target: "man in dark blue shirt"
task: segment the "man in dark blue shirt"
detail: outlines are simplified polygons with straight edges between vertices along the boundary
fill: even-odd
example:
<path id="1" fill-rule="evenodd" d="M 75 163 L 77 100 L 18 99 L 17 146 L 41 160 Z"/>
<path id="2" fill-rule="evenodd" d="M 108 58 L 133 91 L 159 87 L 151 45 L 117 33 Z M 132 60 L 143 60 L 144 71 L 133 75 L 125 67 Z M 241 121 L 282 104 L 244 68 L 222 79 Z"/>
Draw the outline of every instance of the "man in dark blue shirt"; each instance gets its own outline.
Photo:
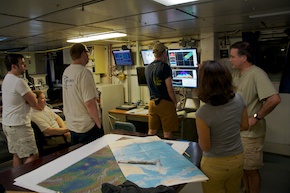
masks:
<path id="1" fill-rule="evenodd" d="M 176 108 L 177 102 L 175 92 L 172 85 L 172 71 L 169 65 L 166 63 L 167 59 L 167 48 L 163 43 L 159 43 L 154 46 L 153 51 L 155 59 L 152 63 L 147 66 L 145 70 L 145 74 L 150 93 L 149 112 L 149 126 L 148 135 L 156 135 L 159 128 L 163 128 L 164 138 L 172 138 L 172 132 L 178 130 L 178 118 L 176 112 Z"/>

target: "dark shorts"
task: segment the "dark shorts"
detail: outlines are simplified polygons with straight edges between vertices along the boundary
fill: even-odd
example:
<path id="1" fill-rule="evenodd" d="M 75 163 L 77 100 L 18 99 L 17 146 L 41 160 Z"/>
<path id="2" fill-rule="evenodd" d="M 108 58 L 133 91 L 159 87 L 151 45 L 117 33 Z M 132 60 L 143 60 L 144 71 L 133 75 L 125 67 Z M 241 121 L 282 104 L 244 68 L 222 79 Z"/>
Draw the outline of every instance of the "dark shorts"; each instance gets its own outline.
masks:
<path id="1" fill-rule="evenodd" d="M 80 143 L 88 143 L 93 141 L 103 136 L 104 134 L 103 126 L 100 128 L 96 127 L 98 126 L 96 124 L 92 129 L 84 133 L 78 133 L 71 131 L 70 130 L 71 136 L 71 145 L 74 145 Z"/>

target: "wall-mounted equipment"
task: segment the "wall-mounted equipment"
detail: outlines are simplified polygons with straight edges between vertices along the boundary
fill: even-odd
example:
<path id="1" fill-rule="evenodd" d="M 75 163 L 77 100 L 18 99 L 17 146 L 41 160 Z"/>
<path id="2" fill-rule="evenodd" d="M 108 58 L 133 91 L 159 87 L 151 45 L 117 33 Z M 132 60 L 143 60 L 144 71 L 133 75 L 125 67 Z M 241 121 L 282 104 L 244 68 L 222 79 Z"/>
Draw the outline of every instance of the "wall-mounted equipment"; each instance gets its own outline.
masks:
<path id="1" fill-rule="evenodd" d="M 114 59 L 116 67 L 117 66 L 132 66 L 133 64 L 133 60 L 132 53 L 130 49 L 126 50 L 113 50 L 112 52 Z"/>
<path id="2" fill-rule="evenodd" d="M 172 49 L 168 50 L 168 55 L 170 67 L 175 68 L 197 68 L 198 66 L 198 57 L 197 50 L 196 48 L 192 48 L 190 49 Z"/>
<path id="3" fill-rule="evenodd" d="M 152 49 L 148 50 L 142 50 L 140 51 L 143 64 L 145 65 L 143 66 L 146 66 L 152 63 L 155 59 L 154 54 Z"/>

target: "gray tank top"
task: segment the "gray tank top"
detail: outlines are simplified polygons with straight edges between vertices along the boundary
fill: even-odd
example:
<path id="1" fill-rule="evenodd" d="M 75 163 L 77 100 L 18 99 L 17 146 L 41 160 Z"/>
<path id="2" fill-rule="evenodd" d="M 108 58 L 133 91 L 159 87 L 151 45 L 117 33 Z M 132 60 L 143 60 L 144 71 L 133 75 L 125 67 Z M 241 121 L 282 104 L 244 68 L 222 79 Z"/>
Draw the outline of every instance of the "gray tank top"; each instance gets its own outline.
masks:
<path id="1" fill-rule="evenodd" d="M 240 130 L 242 113 L 244 108 L 245 108 L 245 104 L 242 98 L 239 94 L 236 94 L 234 98 L 227 103 L 223 105 L 215 106 L 208 104 L 201 106 L 197 111 L 195 115 L 204 121 L 210 129 L 210 134 L 211 142 L 212 146 L 210 150 L 206 152 L 204 152 L 204 156 L 211 157 L 220 157 L 234 155 L 238 154 L 243 152 L 243 149 L 240 136 Z"/>

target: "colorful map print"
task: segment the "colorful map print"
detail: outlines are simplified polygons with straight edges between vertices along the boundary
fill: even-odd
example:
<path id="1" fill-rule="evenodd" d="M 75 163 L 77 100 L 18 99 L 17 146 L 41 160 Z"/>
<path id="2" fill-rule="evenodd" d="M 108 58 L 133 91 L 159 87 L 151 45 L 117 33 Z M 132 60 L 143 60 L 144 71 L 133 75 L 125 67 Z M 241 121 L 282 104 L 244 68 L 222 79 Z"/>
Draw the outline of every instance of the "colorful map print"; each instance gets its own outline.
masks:
<path id="1" fill-rule="evenodd" d="M 38 184 L 38 185 L 57 192 L 69 193 L 72 192 L 84 193 L 91 192 L 101 193 L 101 185 L 106 182 L 115 185 L 123 184 L 126 180 L 115 159 L 109 146 L 106 147 L 96 152 L 74 164 L 63 170 L 57 174 L 49 178 Z"/>

